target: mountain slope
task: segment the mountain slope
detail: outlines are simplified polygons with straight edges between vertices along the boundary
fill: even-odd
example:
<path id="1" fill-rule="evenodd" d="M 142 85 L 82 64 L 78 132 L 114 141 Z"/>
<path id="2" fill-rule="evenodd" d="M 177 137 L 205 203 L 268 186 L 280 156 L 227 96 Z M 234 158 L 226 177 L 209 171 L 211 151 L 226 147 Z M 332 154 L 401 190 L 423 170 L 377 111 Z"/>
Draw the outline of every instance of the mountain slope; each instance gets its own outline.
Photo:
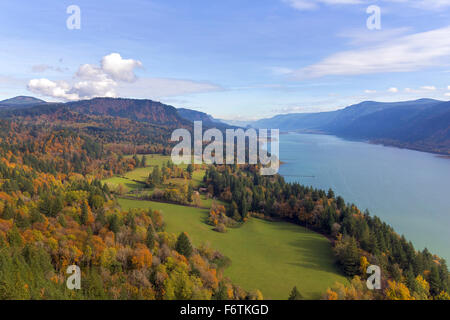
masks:
<path id="1" fill-rule="evenodd" d="M 0 107 L 23 107 L 40 104 L 44 104 L 47 102 L 46 101 L 32 97 L 26 96 L 19 96 L 12 98 L 1 101 L 0 102 Z"/>
<path id="2" fill-rule="evenodd" d="M 206 113 L 194 110 L 183 108 L 178 108 L 177 110 L 179 115 L 183 118 L 192 122 L 195 121 L 202 121 L 202 125 L 205 127 L 223 129 L 234 127 L 225 123 L 220 120 L 214 118 L 210 115 Z"/>
<path id="3" fill-rule="evenodd" d="M 261 128 L 278 128 L 283 131 L 315 131 L 355 139 L 368 140 L 381 143 L 436 153 L 450 154 L 450 102 L 445 102 L 429 99 L 419 99 L 421 100 L 389 103 L 384 103 L 369 101 L 350 106 L 344 109 L 331 112 L 281 115 L 268 119 L 259 120 L 252 125 Z"/>
<path id="4" fill-rule="evenodd" d="M 278 115 L 272 118 L 259 120 L 251 124 L 251 126 L 259 128 L 267 128 L 265 129 L 277 128 L 284 131 L 291 131 L 300 130 L 311 131 L 309 130 L 320 131 L 329 123 L 331 123 L 337 116 L 339 112 L 335 111 L 333 112 L 312 113 L 294 114 L 288 114 Z"/>
<path id="5" fill-rule="evenodd" d="M 258 128 L 278 128 L 282 130 L 300 130 L 335 131 L 364 116 L 388 109 L 397 108 L 412 108 L 416 110 L 425 109 L 430 106 L 441 103 L 442 101 L 427 99 L 422 99 L 414 101 L 387 103 L 368 101 L 353 105 L 337 111 L 314 113 L 298 113 L 278 115 L 272 118 L 259 120 L 251 125 Z"/>
<path id="6" fill-rule="evenodd" d="M 234 127 L 220 121 L 205 113 L 193 110 L 183 108 L 177 109 L 175 107 L 158 102 L 146 99 L 105 98 L 97 98 L 64 103 L 48 103 L 42 100 L 31 97 L 20 96 L 2 101 L 0 103 L 0 108 L 5 109 L 0 116 L 12 118 L 19 108 L 27 111 L 22 115 L 37 116 L 41 113 L 45 114 L 49 114 L 57 110 L 62 107 L 81 115 L 118 117 L 141 122 L 145 122 L 153 125 L 164 126 L 170 128 L 183 128 L 192 129 L 192 121 L 202 121 L 204 128 L 217 128 L 221 130 Z"/>
<path id="7" fill-rule="evenodd" d="M 95 98 L 90 100 L 85 100 L 73 102 L 69 102 L 65 104 L 69 109 L 83 114 L 98 115 L 105 115 L 117 117 L 126 118 L 133 120 L 174 127 L 177 126 L 185 126 L 191 123 L 179 116 L 176 108 L 157 102 L 150 100 L 124 99 L 122 98 Z"/>

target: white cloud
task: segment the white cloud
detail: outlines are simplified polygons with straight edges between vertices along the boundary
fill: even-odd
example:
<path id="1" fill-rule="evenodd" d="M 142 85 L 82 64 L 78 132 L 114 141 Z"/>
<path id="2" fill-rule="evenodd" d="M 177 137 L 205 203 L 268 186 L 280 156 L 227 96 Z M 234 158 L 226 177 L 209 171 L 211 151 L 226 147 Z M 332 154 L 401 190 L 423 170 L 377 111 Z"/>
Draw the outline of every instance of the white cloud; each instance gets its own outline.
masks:
<path id="1" fill-rule="evenodd" d="M 413 7 L 424 9 L 434 10 L 444 8 L 450 6 L 450 0 L 399 0 L 386 0 L 384 1 L 394 2 L 392 1 L 404 2 L 409 4 Z"/>
<path id="2" fill-rule="evenodd" d="M 116 97 L 117 95 L 115 88 L 117 87 L 117 83 L 110 79 L 106 79 L 102 81 L 79 81 L 75 83 L 70 91 L 76 93 L 79 98 L 85 98 L 100 97 L 98 96 L 105 97 Z"/>
<path id="3" fill-rule="evenodd" d="M 86 80 L 91 80 L 100 81 L 109 78 L 108 76 L 100 67 L 89 64 L 85 64 L 80 66 L 75 75 L 78 78 Z"/>
<path id="4" fill-rule="evenodd" d="M 365 90 L 364 92 L 367 94 L 372 94 L 378 92 L 375 90 Z"/>
<path id="5" fill-rule="evenodd" d="M 123 59 L 118 53 L 113 53 L 103 57 L 100 66 L 89 64 L 82 64 L 74 75 L 74 80 L 71 85 L 66 81 L 53 81 L 43 78 L 30 80 L 27 87 L 32 92 L 42 95 L 64 100 L 72 100 L 87 99 L 95 97 L 117 97 L 120 93 L 121 95 L 145 98 L 153 97 L 154 98 L 220 90 L 221 88 L 212 84 L 187 80 L 156 78 L 150 78 L 138 79 L 134 72 L 135 68 L 142 67 L 142 62 L 131 59 Z"/>
<path id="6" fill-rule="evenodd" d="M 365 4 L 367 5 L 374 2 L 371 0 L 281 0 L 293 8 L 301 11 L 308 10 L 313 10 L 319 8 L 319 4 L 330 5 L 354 5 Z M 415 8 L 431 10 L 436 10 L 444 8 L 450 6 L 450 0 L 383 0 L 383 2 L 404 4 L 405 6 L 409 6 Z"/>
<path id="7" fill-rule="evenodd" d="M 379 45 L 375 46 L 341 52 L 332 55 L 317 63 L 298 70 L 294 73 L 296 78 L 301 79 L 319 77 L 330 75 L 353 75 L 377 73 L 402 72 L 414 71 L 429 67 L 438 66 L 446 63 L 450 63 L 450 27 L 447 27 L 400 37 Z"/>
<path id="8" fill-rule="evenodd" d="M 117 53 L 112 53 L 103 57 L 101 63 L 102 70 L 107 74 L 113 79 L 118 81 L 133 82 L 136 78 L 134 73 L 134 69 L 138 67 L 142 67 L 142 63 L 139 61 L 131 59 L 124 59 Z"/>
<path id="9" fill-rule="evenodd" d="M 398 91 L 398 88 L 392 87 L 388 89 L 388 92 L 393 93 L 398 93 L 399 89 Z"/>
<path id="10" fill-rule="evenodd" d="M 426 86 L 421 86 L 421 87 L 416 89 L 412 88 L 405 88 L 404 91 L 408 93 L 421 94 L 426 94 L 428 93 L 437 91 L 439 89 L 435 86 L 428 85 Z M 442 91 L 441 89 L 440 91 Z"/>
<path id="11" fill-rule="evenodd" d="M 402 36 L 412 29 L 408 27 L 402 27 L 400 28 L 391 28 L 393 29 L 384 28 L 375 32 L 366 28 L 362 29 L 352 29 L 343 31 L 337 34 L 340 37 L 349 39 L 349 43 L 352 45 L 366 45 L 371 44 L 384 43 L 401 36 Z"/>
<path id="12" fill-rule="evenodd" d="M 312 10 L 318 8 L 319 3 L 331 5 L 344 5 L 353 4 L 351 5 L 364 3 L 364 1 L 360 0 L 281 0 L 285 3 L 286 3 L 295 9 L 300 10 Z"/>
<path id="13" fill-rule="evenodd" d="M 39 79 L 33 79 L 29 81 L 28 85 L 28 89 L 33 92 L 43 95 L 61 99 L 66 100 L 75 100 L 79 98 L 78 94 L 74 93 L 70 93 L 71 87 L 67 82 L 63 81 L 58 81 L 56 82 L 43 78 Z"/>

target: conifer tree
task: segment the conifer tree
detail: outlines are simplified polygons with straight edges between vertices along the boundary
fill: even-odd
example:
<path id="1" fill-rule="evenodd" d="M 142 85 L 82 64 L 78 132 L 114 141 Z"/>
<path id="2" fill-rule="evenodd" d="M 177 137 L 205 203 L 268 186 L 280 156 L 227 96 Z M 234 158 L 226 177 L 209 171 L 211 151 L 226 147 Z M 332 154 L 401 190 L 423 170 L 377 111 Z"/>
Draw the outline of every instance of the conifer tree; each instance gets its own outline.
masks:
<path id="1" fill-rule="evenodd" d="M 193 200 L 193 189 L 192 184 L 189 184 L 187 192 L 187 200 L 190 204 Z"/>
<path id="2" fill-rule="evenodd" d="M 192 245 L 190 241 L 190 240 L 185 232 L 183 232 L 178 236 L 177 241 L 175 247 L 176 251 L 181 254 L 187 257 L 189 257 L 192 255 L 193 249 Z"/>
<path id="3" fill-rule="evenodd" d="M 299 291 L 298 290 L 296 286 L 294 286 L 292 290 L 288 299 L 289 300 L 302 300 L 303 298 L 303 297 Z"/>
<path id="4" fill-rule="evenodd" d="M 146 244 L 149 249 L 153 249 L 156 240 L 155 233 L 154 229 L 152 224 L 150 224 L 147 229 Z"/>

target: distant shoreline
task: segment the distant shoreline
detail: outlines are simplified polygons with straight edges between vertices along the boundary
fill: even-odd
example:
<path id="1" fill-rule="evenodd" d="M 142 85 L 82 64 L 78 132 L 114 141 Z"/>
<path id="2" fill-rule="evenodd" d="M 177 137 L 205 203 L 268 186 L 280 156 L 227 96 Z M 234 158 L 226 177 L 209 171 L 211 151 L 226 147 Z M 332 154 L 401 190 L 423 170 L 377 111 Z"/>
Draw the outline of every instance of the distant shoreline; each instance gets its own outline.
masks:
<path id="1" fill-rule="evenodd" d="M 359 139 L 349 137 L 341 136 L 321 131 L 311 130 L 303 130 L 299 131 L 284 131 L 279 133 L 284 135 L 293 133 L 296 134 L 308 134 L 329 135 L 333 136 L 350 141 L 361 142 L 377 145 L 380 145 L 388 147 L 394 147 L 399 149 L 403 149 L 421 152 L 432 154 L 439 157 L 439 158 L 450 159 L 450 151 L 439 151 L 427 148 L 422 148 L 417 146 L 404 144 L 404 143 L 396 141 L 380 139 L 369 140 Z"/>

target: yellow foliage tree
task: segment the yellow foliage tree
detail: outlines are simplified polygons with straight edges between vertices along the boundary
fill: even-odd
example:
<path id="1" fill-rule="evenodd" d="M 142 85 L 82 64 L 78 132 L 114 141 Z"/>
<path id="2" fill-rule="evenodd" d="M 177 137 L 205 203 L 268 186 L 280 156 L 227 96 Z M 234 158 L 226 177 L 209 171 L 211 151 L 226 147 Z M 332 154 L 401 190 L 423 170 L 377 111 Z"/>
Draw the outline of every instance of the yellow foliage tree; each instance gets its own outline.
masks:
<path id="1" fill-rule="evenodd" d="M 414 300 L 414 297 L 412 297 L 408 288 L 402 283 L 401 283 L 394 281 L 388 280 L 388 286 L 385 290 L 385 294 L 388 300 Z"/>

